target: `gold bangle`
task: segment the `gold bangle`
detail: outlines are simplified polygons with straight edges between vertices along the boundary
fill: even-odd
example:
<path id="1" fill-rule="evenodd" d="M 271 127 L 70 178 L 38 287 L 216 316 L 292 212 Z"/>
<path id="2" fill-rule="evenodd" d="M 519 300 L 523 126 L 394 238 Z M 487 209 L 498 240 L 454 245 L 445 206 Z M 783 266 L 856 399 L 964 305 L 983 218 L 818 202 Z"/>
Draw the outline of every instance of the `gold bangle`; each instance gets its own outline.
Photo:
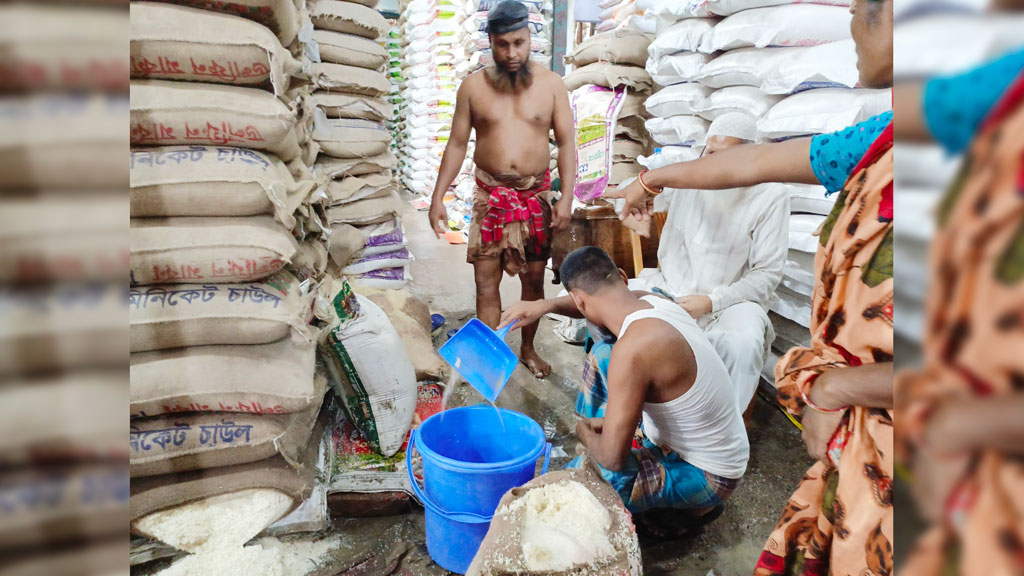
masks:
<path id="1" fill-rule="evenodd" d="M 642 170 L 638 176 L 638 180 L 642 188 L 649 194 L 653 196 L 659 195 L 663 191 L 655 191 L 644 182 L 643 175 L 649 171 L 647 170 Z"/>

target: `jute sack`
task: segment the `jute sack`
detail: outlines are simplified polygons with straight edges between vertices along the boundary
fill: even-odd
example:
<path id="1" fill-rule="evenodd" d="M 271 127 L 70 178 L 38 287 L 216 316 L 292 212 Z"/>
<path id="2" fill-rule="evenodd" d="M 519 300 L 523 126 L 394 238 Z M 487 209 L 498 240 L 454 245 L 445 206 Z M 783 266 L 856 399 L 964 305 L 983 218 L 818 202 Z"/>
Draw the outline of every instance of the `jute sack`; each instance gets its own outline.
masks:
<path id="1" fill-rule="evenodd" d="M 311 18 L 315 27 L 345 34 L 351 34 L 374 40 L 386 34 L 389 27 L 387 21 L 382 14 L 370 7 L 350 2 L 344 2 L 336 0 L 311 0 L 308 4 Z"/>
<path id="2" fill-rule="evenodd" d="M 395 189 L 396 184 L 393 174 L 389 171 L 379 173 L 348 177 L 329 181 L 324 187 L 324 191 L 328 199 L 328 205 L 334 205 L 347 204 L 366 199 L 386 197 Z"/>
<path id="3" fill-rule="evenodd" d="M 296 241 L 285 227 L 268 216 L 201 218 L 184 217 L 176 218 L 132 218 L 130 223 L 132 283 L 137 285 L 191 283 L 230 283 L 256 281 L 274 274 L 290 263 L 297 250 Z"/>
<path id="4" fill-rule="evenodd" d="M 281 272 L 261 282 L 240 284 L 204 284 L 142 287 L 129 290 L 130 352 L 140 352 L 190 346 L 219 345 L 245 345 L 264 344 L 278 341 L 296 331 L 298 337 L 310 337 L 311 302 L 312 294 L 305 293 L 305 288 L 289 273 Z"/>
<path id="5" fill-rule="evenodd" d="M 316 86 L 324 90 L 334 91 L 376 97 L 389 93 L 392 86 L 386 75 L 380 72 L 364 68 L 324 62 L 311 65 L 311 76 Z"/>
<path id="6" fill-rule="evenodd" d="M 281 44 L 277 37 L 265 26 L 244 18 L 163 3 L 135 2 L 130 5 L 131 17 L 131 78 L 206 82 L 236 85 L 261 85 L 269 80 L 276 95 L 282 95 L 288 90 L 290 77 L 301 70 L 301 65 Z"/>
<path id="7" fill-rule="evenodd" d="M 72 189 L 77 190 L 100 189 L 107 191 L 122 188 L 127 176 L 123 155 L 129 140 L 123 125 L 128 119 L 128 98 L 96 94 L 81 96 L 50 93 L 6 99 L 3 104 L 3 128 L 0 132 L 0 189 Z"/>
<path id="8" fill-rule="evenodd" d="M 19 375 L 112 366 L 123 370 L 124 350 L 128 343 L 128 337 L 124 327 L 127 316 L 124 306 L 123 289 L 120 283 L 103 284 L 46 284 L 0 294 L 0 307 L 4 312 L 4 321 L 0 323 L 0 376 L 7 378 Z"/>
<path id="9" fill-rule="evenodd" d="M 616 139 L 613 144 L 613 162 L 635 162 L 640 155 L 644 153 L 644 146 L 631 140 L 623 139 Z"/>
<path id="10" fill-rule="evenodd" d="M 354 119 L 327 119 L 325 114 L 321 111 L 317 111 L 313 137 L 319 144 L 320 152 L 329 156 L 340 158 L 365 158 L 379 155 L 389 150 L 392 138 L 389 130 L 381 123 L 368 120 Z"/>
<path id="11" fill-rule="evenodd" d="M 573 54 L 566 58 L 566 62 L 575 66 L 580 67 L 601 61 L 610 63 L 644 67 L 648 59 L 648 48 L 652 40 L 638 30 L 620 29 L 592 36 L 577 47 Z"/>
<path id="12" fill-rule="evenodd" d="M 236 412 L 260 414 L 286 414 L 303 410 L 316 400 L 314 391 L 315 342 L 286 338 L 270 344 L 242 346 L 203 346 L 130 354 L 130 416 L 147 417 L 184 412 Z"/>
<path id="13" fill-rule="evenodd" d="M 143 535 L 135 521 L 152 513 L 217 496 L 252 489 L 275 489 L 291 496 L 296 506 L 308 497 L 316 481 L 316 469 L 315 464 L 320 441 L 310 441 L 302 457 L 302 464 L 298 469 L 279 455 L 261 461 L 212 469 L 196 470 L 175 474 L 134 478 L 130 481 L 130 513 L 133 533 Z M 325 425 L 325 419 L 322 415 L 313 422 L 311 439 L 321 439 Z"/>
<path id="14" fill-rule="evenodd" d="M 434 348 L 430 333 L 431 321 L 429 309 L 423 302 L 415 298 L 405 290 L 386 290 L 381 292 L 368 294 L 368 298 L 378 305 L 387 315 L 399 336 L 415 370 L 418 381 L 429 380 L 440 381 L 446 379 L 448 372 L 447 365 Z M 359 292 L 370 292 L 367 288 Z"/>
<path id="15" fill-rule="evenodd" d="M 582 576 L 590 574 L 640 576 L 643 572 L 638 538 L 629 513 L 615 489 L 603 479 L 600 470 L 587 455 L 579 468 L 550 472 L 506 493 L 501 499 L 486 536 L 466 574 L 470 576 L 528 575 L 561 576 Z M 575 501 L 560 502 L 550 510 L 528 510 L 526 498 L 531 491 L 574 481 L 592 495 L 598 505 L 606 511 L 610 525 L 600 533 L 610 546 L 610 553 L 586 563 L 578 563 L 559 569 L 530 569 L 531 561 L 549 559 L 569 565 L 569 558 L 591 555 L 586 552 L 597 544 L 593 541 L 578 541 L 572 534 L 559 530 L 557 526 L 531 525 L 527 518 L 533 513 L 553 512 L 572 516 L 573 506 L 582 505 Z"/>
<path id="16" fill-rule="evenodd" d="M 126 380 L 123 369 L 114 368 L 41 375 L 29 378 L 5 380 L 0 392 L 2 406 L 13 407 L 0 422 L 0 465 L 9 468 L 14 466 L 37 465 L 73 460 L 117 458 L 123 455 L 123 403 Z"/>
<path id="17" fill-rule="evenodd" d="M 644 118 L 640 116 L 620 116 L 616 124 L 615 136 L 617 139 L 626 138 L 645 145 L 649 142 L 651 136 L 646 127 Z"/>
<path id="18" fill-rule="evenodd" d="M 277 158 L 254 150 L 213 146 L 172 146 L 134 149 L 130 153 L 131 215 L 136 217 L 201 216 L 250 216 L 271 214 L 288 229 L 295 227 L 295 211 L 302 202 L 307 200 L 316 184 L 306 169 L 297 170 L 299 179 Z"/>
<path id="19" fill-rule="evenodd" d="M 197 413 L 168 415 L 131 420 L 129 449 L 130 461 L 130 473 L 132 477 L 150 476 L 235 465 L 263 460 L 278 454 L 297 467 L 303 453 L 309 442 L 312 425 L 320 412 L 321 402 L 314 402 L 299 412 L 291 414 Z M 322 399 L 327 381 L 322 377 L 314 382 L 318 388 L 314 394 Z"/>
<path id="20" fill-rule="evenodd" d="M 4 488 L 5 500 L 4 520 L 0 525 L 0 539 L 6 552 L 24 547 L 57 548 L 59 544 L 71 541 L 80 542 L 87 540 L 92 542 L 119 534 L 123 537 L 125 524 L 129 519 L 128 498 L 129 480 L 121 463 L 82 465 L 66 464 L 62 466 L 16 468 L 0 473 L 0 482 Z M 29 572 L 29 574 L 54 574 L 51 572 Z M 11 574 L 5 565 L 5 573 Z"/>
<path id="21" fill-rule="evenodd" d="M 365 159 L 353 158 L 343 159 L 326 157 L 319 159 L 314 168 L 317 178 L 331 179 L 380 173 L 395 168 L 399 162 L 390 149 L 383 154 Z"/>
<path id="22" fill-rule="evenodd" d="M 631 116 L 639 116 L 647 114 L 644 105 L 647 96 L 641 96 L 632 91 L 627 91 L 623 101 L 619 116 L 623 118 Z"/>
<path id="23" fill-rule="evenodd" d="M 328 267 L 329 259 L 327 240 L 318 237 L 307 239 L 299 244 L 297 253 L 289 269 L 301 279 L 312 279 L 316 281 L 321 280 Z"/>
<path id="24" fill-rule="evenodd" d="M 637 177 L 644 168 L 637 163 L 635 159 L 630 160 L 613 162 L 611 174 L 609 181 L 610 185 L 617 185 L 628 179 Z"/>
<path id="25" fill-rule="evenodd" d="M 329 207 L 327 211 L 328 225 L 333 226 L 340 223 L 359 225 L 365 225 L 378 223 L 394 218 L 401 211 L 402 205 L 397 193 L 393 191 L 384 197 L 363 200 L 353 203 Z"/>
<path id="26" fill-rule="evenodd" d="M 128 79 L 124 72 L 128 67 L 128 58 L 124 51 L 123 40 L 129 28 L 129 15 L 122 10 L 99 10 L 71 5 L 50 5 L 43 3 L 4 3 L 0 8 L 0 22 L 4 22 L 4 32 L 0 40 L 0 66 L 5 71 L 0 79 L 0 88 L 5 92 L 17 90 L 41 91 L 45 89 L 122 92 L 128 87 Z"/>
<path id="27" fill-rule="evenodd" d="M 377 70 L 388 62 L 389 56 L 386 48 L 373 40 L 350 34 L 344 34 L 327 30 L 315 30 L 313 34 L 322 61 Z"/>
<path id="28" fill-rule="evenodd" d="M 287 162 L 303 154 L 299 143 L 305 140 L 312 123 L 312 115 L 299 117 L 295 108 L 286 104 L 271 93 L 260 89 L 221 85 L 150 80 L 133 80 L 131 84 L 131 121 L 130 136 L 132 145 L 163 145 L 186 144 L 232 146 L 269 151 Z"/>
<path id="29" fill-rule="evenodd" d="M 621 86 L 625 86 L 640 93 L 649 94 L 654 86 L 650 75 L 644 68 L 614 64 L 606 62 L 596 62 L 576 69 L 563 79 L 567 90 L 571 92 L 587 84 L 591 84 L 613 89 Z"/>
<path id="30" fill-rule="evenodd" d="M 160 0 L 175 4 L 187 6 L 204 10 L 240 16 L 257 22 L 268 28 L 277 35 L 282 45 L 286 47 L 290 46 L 296 37 L 300 26 L 300 7 L 302 3 L 297 0 L 234 0 L 230 2 L 225 2 L 218 0 Z"/>
<path id="31" fill-rule="evenodd" d="M 362 96 L 331 92 L 319 91 L 312 94 L 312 102 L 323 111 L 328 118 L 347 118 L 371 120 L 380 122 L 389 121 L 393 118 L 393 105 L 382 98 L 373 98 Z"/>

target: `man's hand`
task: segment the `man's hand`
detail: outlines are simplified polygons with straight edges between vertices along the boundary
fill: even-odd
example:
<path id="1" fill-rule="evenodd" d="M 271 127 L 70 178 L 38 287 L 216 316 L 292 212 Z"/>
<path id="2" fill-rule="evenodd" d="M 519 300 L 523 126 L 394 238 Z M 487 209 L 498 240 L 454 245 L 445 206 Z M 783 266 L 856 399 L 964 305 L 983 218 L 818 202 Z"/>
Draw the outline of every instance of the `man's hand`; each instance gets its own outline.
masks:
<path id="1" fill-rule="evenodd" d="M 695 319 L 699 318 L 704 315 L 711 313 L 712 309 L 712 300 L 706 295 L 696 294 L 679 297 L 676 302 Z"/>
<path id="2" fill-rule="evenodd" d="M 552 228 L 555 232 L 566 230 L 570 224 L 572 216 L 572 204 L 571 199 L 562 198 L 558 201 L 554 207 L 552 217 Z"/>
<path id="3" fill-rule="evenodd" d="M 514 329 L 518 329 L 531 324 L 539 320 L 542 316 L 548 312 L 548 306 L 544 299 L 534 301 L 521 301 L 511 305 L 506 310 L 502 312 L 498 328 L 502 328 L 510 324 L 515 321 L 518 321 Z"/>
<path id="4" fill-rule="evenodd" d="M 622 221 L 631 214 L 639 222 L 649 221 L 654 211 L 653 201 L 654 197 L 645 191 L 637 178 L 625 187 L 609 188 L 602 195 L 603 199 L 625 199 L 625 205 L 619 212 L 619 217 Z"/>
<path id="5" fill-rule="evenodd" d="M 445 235 L 448 228 L 448 217 L 446 208 L 442 202 L 432 202 L 428 215 L 432 231 L 434 231 L 436 238 L 440 238 Z"/>

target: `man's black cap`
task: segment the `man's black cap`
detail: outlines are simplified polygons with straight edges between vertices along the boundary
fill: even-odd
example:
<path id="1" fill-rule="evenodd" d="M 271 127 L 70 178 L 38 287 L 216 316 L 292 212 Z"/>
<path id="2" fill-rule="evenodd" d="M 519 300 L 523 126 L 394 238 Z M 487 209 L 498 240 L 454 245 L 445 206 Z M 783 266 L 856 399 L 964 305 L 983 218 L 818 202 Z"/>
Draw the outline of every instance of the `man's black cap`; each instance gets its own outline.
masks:
<path id="1" fill-rule="evenodd" d="M 487 23 L 487 33 L 498 35 L 518 30 L 527 26 L 529 16 L 528 11 L 525 5 L 515 0 L 503 0 L 488 12 Z"/>

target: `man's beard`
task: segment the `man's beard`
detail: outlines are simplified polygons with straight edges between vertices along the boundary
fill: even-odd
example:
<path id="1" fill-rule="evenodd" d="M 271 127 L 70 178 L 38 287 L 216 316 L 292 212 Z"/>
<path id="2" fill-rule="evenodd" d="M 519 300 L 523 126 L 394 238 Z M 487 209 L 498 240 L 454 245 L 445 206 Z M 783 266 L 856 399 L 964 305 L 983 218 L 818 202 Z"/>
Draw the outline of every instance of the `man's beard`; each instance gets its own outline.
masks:
<path id="1" fill-rule="evenodd" d="M 517 71 L 510 71 L 495 59 L 493 67 L 487 69 L 487 75 L 495 89 L 503 93 L 513 93 L 522 89 L 527 89 L 532 85 L 533 77 L 531 62 L 527 58 Z"/>

